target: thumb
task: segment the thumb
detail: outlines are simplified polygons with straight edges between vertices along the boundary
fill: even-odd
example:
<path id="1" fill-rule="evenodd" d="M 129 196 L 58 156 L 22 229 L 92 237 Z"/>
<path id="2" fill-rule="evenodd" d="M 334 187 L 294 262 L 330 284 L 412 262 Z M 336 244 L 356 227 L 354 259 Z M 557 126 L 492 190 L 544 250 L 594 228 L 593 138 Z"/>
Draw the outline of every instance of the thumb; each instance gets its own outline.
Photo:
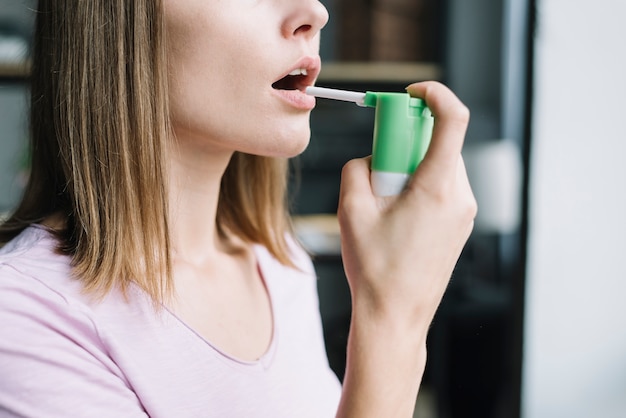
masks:
<path id="1" fill-rule="evenodd" d="M 432 136 L 429 148 L 415 175 L 424 176 L 439 178 L 449 178 L 456 175 L 458 161 L 464 141 L 465 135 L 469 121 L 469 110 L 446 86 L 437 82 L 423 82 L 410 85 L 407 90 L 412 96 L 424 99 L 435 119 Z"/>

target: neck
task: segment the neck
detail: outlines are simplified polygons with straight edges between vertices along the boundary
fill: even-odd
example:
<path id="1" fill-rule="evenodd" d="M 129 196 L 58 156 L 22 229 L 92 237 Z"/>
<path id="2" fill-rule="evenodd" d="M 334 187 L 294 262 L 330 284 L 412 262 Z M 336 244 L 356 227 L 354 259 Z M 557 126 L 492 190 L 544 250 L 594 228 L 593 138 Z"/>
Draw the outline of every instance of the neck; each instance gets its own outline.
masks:
<path id="1" fill-rule="evenodd" d="M 223 248 L 216 224 L 217 211 L 221 179 L 232 156 L 232 151 L 218 150 L 209 151 L 188 145 L 178 144 L 173 151 L 170 159 L 169 176 L 169 204 L 170 232 L 174 258 L 193 263 L 201 263 L 212 256 Z"/>

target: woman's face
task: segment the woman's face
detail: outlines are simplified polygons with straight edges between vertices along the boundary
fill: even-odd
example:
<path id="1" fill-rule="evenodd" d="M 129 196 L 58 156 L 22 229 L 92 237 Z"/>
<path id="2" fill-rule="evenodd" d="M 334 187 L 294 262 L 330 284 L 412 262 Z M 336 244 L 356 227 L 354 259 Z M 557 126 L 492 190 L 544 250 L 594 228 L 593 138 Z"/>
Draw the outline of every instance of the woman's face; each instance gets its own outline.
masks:
<path id="1" fill-rule="evenodd" d="M 328 20 L 327 10 L 316 0 L 165 0 L 169 69 L 171 118 L 178 140 L 208 150 L 233 150 L 268 156 L 293 156 L 306 148 L 310 136 L 309 115 L 316 101 L 303 93 L 305 87 L 313 84 L 320 70 L 319 47 L 319 32 Z"/>

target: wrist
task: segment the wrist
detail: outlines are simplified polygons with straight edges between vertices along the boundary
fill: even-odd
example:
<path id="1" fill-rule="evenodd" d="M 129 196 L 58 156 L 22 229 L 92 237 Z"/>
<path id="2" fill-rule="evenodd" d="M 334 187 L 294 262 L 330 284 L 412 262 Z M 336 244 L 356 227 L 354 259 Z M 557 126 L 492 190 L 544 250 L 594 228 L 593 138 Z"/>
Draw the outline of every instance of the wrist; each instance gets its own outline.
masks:
<path id="1" fill-rule="evenodd" d="M 361 311 L 357 309 L 353 313 L 347 350 L 347 364 L 343 387 L 344 391 L 338 417 L 411 417 L 426 363 L 426 336 L 421 327 L 409 326 L 403 321 L 398 321 L 394 315 L 369 310 Z"/>
<path id="2" fill-rule="evenodd" d="M 352 296 L 353 303 L 351 319 L 353 324 L 374 329 L 383 334 L 389 334 L 389 337 L 399 336 L 410 337 L 414 344 L 425 343 L 427 334 L 431 324 L 434 313 L 421 304 L 409 303 L 403 296 L 403 300 L 395 300 L 392 298 L 380 298 L 382 299 L 369 298 L 365 295 L 352 295 Z"/>

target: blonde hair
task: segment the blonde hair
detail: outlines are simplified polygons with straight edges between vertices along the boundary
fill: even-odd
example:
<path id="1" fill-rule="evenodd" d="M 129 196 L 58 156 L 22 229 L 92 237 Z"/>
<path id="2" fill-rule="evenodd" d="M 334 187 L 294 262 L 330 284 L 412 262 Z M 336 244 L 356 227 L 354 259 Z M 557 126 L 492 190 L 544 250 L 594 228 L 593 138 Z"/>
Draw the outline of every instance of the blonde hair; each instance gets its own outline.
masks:
<path id="1" fill-rule="evenodd" d="M 165 171 L 169 137 L 167 74 L 164 19 L 161 0 L 40 0 L 37 12 L 31 87 L 31 174 L 22 199 L 15 212 L 0 228 L 0 243 L 6 243 L 30 225 L 59 212 L 65 219 L 65 227 L 57 232 L 61 251 L 71 256 L 74 275 L 82 282 L 85 290 L 97 296 L 103 296 L 116 286 L 125 292 L 131 282 L 138 284 L 158 303 L 172 293 Z M 291 265 L 286 236 L 290 229 L 286 200 L 287 180 L 287 160 L 235 153 L 223 177 L 217 217 L 218 228 L 221 233 L 234 233 L 249 242 L 262 243 L 282 263 Z"/>

